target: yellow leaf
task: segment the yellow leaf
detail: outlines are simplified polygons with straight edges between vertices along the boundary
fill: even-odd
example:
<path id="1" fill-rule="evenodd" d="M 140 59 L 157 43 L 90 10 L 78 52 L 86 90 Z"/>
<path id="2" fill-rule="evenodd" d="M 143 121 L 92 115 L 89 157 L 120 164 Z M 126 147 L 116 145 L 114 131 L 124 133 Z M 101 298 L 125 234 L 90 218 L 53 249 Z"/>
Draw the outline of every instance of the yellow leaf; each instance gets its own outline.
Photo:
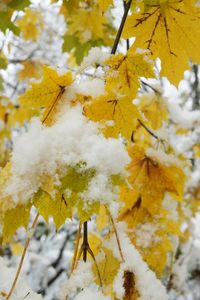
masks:
<path id="1" fill-rule="evenodd" d="M 104 247 L 101 249 L 103 250 L 103 254 L 102 258 L 97 261 L 97 263 L 100 273 L 103 285 L 108 286 L 112 285 L 113 282 L 116 275 L 118 271 L 120 266 L 120 262 L 113 256 L 113 252 L 109 249 Z M 93 273 L 96 273 L 96 270 L 94 265 L 94 268 L 95 272 Z M 98 281 L 98 276 L 96 276 L 96 280 Z"/>
<path id="2" fill-rule="evenodd" d="M 101 231 L 105 228 L 109 221 L 109 218 L 107 210 L 105 206 L 106 205 L 100 205 L 100 208 L 98 214 L 96 218 L 96 225 L 98 230 Z"/>
<path id="3" fill-rule="evenodd" d="M 154 71 L 153 73 L 152 63 L 148 59 L 146 54 L 135 53 L 128 51 L 126 55 L 120 54 L 113 56 L 108 60 L 106 62 L 110 68 L 107 74 L 106 79 L 106 89 L 112 92 L 117 90 L 118 94 L 129 96 L 131 100 L 134 98 L 137 92 L 140 85 L 139 79 L 141 76 L 146 77 L 154 77 Z"/>
<path id="4" fill-rule="evenodd" d="M 140 106 L 139 104 L 140 109 L 146 118 L 147 120 L 147 126 L 148 126 L 154 130 L 156 130 L 163 126 L 162 125 L 165 120 L 166 122 L 168 118 L 168 114 L 167 107 L 162 97 L 158 95 L 155 95 L 151 96 L 147 93 L 145 93 L 139 98 L 140 100 Z"/>
<path id="5" fill-rule="evenodd" d="M 97 256 L 102 246 L 102 242 L 101 238 L 94 233 L 90 233 L 88 236 L 88 242 L 93 253 L 95 257 Z M 90 256 L 91 260 L 93 259 Z"/>
<path id="6" fill-rule="evenodd" d="M 198 51 L 200 44 L 200 33 L 199 26 L 200 10 L 196 5 L 195 0 L 187 0 L 179 1 L 169 0 L 149 1 L 145 1 L 146 5 L 141 5 L 140 11 L 128 17 L 124 30 L 123 35 L 124 38 L 136 37 L 136 41 L 134 43 L 133 48 L 138 47 L 150 50 L 153 58 L 160 57 L 162 66 L 161 75 L 166 76 L 174 83 L 177 85 L 183 77 L 183 73 L 188 67 L 188 63 L 191 58 L 195 63 L 200 63 L 200 56 Z"/>
<path id="7" fill-rule="evenodd" d="M 40 12 L 30 8 L 27 8 L 24 16 L 20 19 L 16 21 L 16 23 L 20 29 L 23 34 L 24 39 L 28 40 L 31 39 L 34 41 L 36 41 L 40 31 L 43 27 L 43 23 L 42 16 Z"/>
<path id="8" fill-rule="evenodd" d="M 15 234 L 16 230 L 20 227 L 24 227 L 26 228 L 28 224 L 30 212 L 31 204 L 24 205 L 22 204 L 18 204 L 15 208 L 9 209 L 6 211 L 3 220 L 3 241 L 4 243 L 9 241 L 11 237 Z"/>
<path id="9" fill-rule="evenodd" d="M 104 37 L 104 29 L 105 25 L 107 22 L 106 18 L 102 14 L 101 10 L 96 7 L 93 7 L 93 9 L 81 9 L 79 8 L 73 16 L 69 25 L 69 34 L 77 36 L 82 44 L 83 44 L 91 40 L 96 40 L 105 38 Z"/>
<path id="10" fill-rule="evenodd" d="M 100 8 L 104 13 L 108 8 L 109 6 L 113 4 L 113 0 L 98 0 L 98 3 Z"/>
<path id="11" fill-rule="evenodd" d="M 20 98 L 20 103 L 26 108 L 38 109 L 45 108 L 43 115 L 43 123 L 49 125 L 52 121 L 52 116 L 55 112 L 54 110 L 59 102 L 64 91 L 66 87 L 72 83 L 72 77 L 71 73 L 67 73 L 63 75 L 59 75 L 55 70 L 48 67 L 44 65 L 43 72 L 43 80 L 39 83 L 33 83 L 30 88 Z"/>
<path id="12" fill-rule="evenodd" d="M 12 252 L 15 256 L 16 255 L 20 256 L 22 254 L 24 247 L 21 243 L 14 243 L 12 244 L 11 245 Z"/>
<path id="13" fill-rule="evenodd" d="M 197 144 L 193 146 L 193 150 L 196 158 L 199 158 L 200 156 L 200 144 Z"/>
<path id="14" fill-rule="evenodd" d="M 28 60 L 24 62 L 22 62 L 23 68 L 19 73 L 18 75 L 20 80 L 24 80 L 28 78 L 34 78 L 39 79 L 41 76 L 42 70 L 41 66 L 39 62 L 35 62 Z"/>
<path id="15" fill-rule="evenodd" d="M 138 146 L 134 146 L 129 149 L 129 154 L 132 158 L 132 161 L 128 168 L 130 175 L 128 179 L 133 189 L 135 194 L 133 198 L 133 205 L 140 196 L 141 198 L 141 205 L 148 210 L 150 214 L 154 214 L 158 212 L 160 208 L 165 192 L 169 192 L 178 200 L 182 200 L 185 175 L 182 169 L 172 162 L 173 163 L 168 162 L 168 166 L 163 164 L 155 157 L 149 156 L 145 153 L 145 149 Z"/>
<path id="16" fill-rule="evenodd" d="M 63 194 L 59 193 L 57 193 L 55 199 L 54 199 L 47 193 L 41 190 L 34 196 L 33 202 L 38 211 L 42 216 L 47 223 L 48 223 L 50 215 L 51 216 L 52 216 L 56 226 L 56 229 L 60 229 L 58 228 L 65 223 L 66 218 L 71 218 L 72 216 L 72 210 L 71 208 L 72 202 L 69 208 L 68 206 L 68 202 L 65 198 Z"/>
<path id="17" fill-rule="evenodd" d="M 137 119 L 139 115 L 137 108 L 132 102 L 133 101 L 125 97 L 120 97 L 114 94 L 107 94 L 99 97 L 89 104 L 84 107 L 86 116 L 95 121 L 99 121 L 103 123 L 105 127 L 104 131 L 106 136 L 118 137 L 121 134 L 130 141 L 132 132 L 135 128 Z"/>

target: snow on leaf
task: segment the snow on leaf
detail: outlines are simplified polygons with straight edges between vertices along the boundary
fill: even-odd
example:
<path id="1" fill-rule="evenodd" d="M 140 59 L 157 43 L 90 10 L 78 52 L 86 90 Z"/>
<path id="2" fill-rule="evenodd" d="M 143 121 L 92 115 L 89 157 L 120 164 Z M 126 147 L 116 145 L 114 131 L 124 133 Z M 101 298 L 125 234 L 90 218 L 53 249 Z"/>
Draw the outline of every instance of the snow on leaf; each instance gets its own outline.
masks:
<path id="1" fill-rule="evenodd" d="M 140 104 L 139 106 L 141 111 L 144 115 L 147 120 L 147 125 L 154 130 L 156 130 L 162 127 L 163 122 L 168 120 L 168 110 L 163 98 L 159 95 L 154 94 L 150 95 L 149 93 L 145 93 L 140 96 L 139 101 L 140 99 Z"/>
<path id="2" fill-rule="evenodd" d="M 9 241 L 10 241 L 10 239 L 14 234 L 19 227 L 23 227 L 27 228 L 28 223 L 29 219 L 31 205 L 30 203 L 26 205 L 24 205 L 20 204 L 13 208 L 6 211 L 3 220 L 3 242 L 5 243 Z"/>
<path id="3" fill-rule="evenodd" d="M 200 21 L 200 9 L 195 4 L 195 0 L 184 0 L 180 1 L 168 0 L 150 1 L 146 0 L 141 6 L 140 11 L 128 17 L 123 34 L 123 38 L 136 37 L 136 39 L 133 48 L 138 47 L 150 50 L 153 57 L 154 58 L 160 57 L 162 65 L 161 75 L 166 76 L 174 83 L 178 84 L 183 77 L 183 73 L 188 67 L 188 62 L 190 58 L 195 62 L 200 63 L 200 58 L 198 50 L 199 49 L 200 33 L 199 29 Z"/>
<path id="4" fill-rule="evenodd" d="M 146 77 L 154 77 L 154 74 L 151 62 L 147 58 L 147 53 L 136 53 L 128 51 L 126 55 L 120 54 L 113 56 L 106 61 L 110 68 L 107 74 L 106 79 L 106 86 L 107 90 L 113 91 L 117 90 L 119 94 L 125 95 L 130 97 L 130 100 L 134 98 L 137 92 L 140 85 L 139 79 L 141 76 Z"/>
<path id="5" fill-rule="evenodd" d="M 130 99 L 125 96 L 121 97 L 118 96 L 113 93 L 110 93 L 97 98 L 89 104 L 85 106 L 85 112 L 86 116 L 92 120 L 102 122 L 105 126 L 105 135 L 109 137 L 117 137 L 121 134 L 130 141 L 132 133 L 136 125 L 136 121 L 139 114 L 137 108 Z M 108 122 L 111 121 L 111 124 Z"/>
<path id="6" fill-rule="evenodd" d="M 45 108 L 43 115 L 43 123 L 47 124 L 51 123 L 52 119 L 52 114 L 54 111 L 56 106 L 59 102 L 64 91 L 66 87 L 72 83 L 72 77 L 71 73 L 67 73 L 63 75 L 59 75 L 55 70 L 45 66 L 43 68 L 43 77 L 41 82 L 32 84 L 30 89 L 27 90 L 20 98 L 20 103 L 25 107 L 32 107 L 32 109 L 38 109 Z"/>
<path id="7" fill-rule="evenodd" d="M 167 165 L 161 162 L 154 157 L 150 157 L 145 153 L 145 149 L 138 146 L 134 146 L 129 149 L 129 154 L 132 158 L 132 161 L 128 168 L 130 175 L 128 179 L 133 189 L 135 194 L 131 201 L 133 206 L 138 200 L 138 198 L 141 198 L 141 206 L 147 209 L 150 214 L 155 214 L 159 209 L 163 199 L 165 192 L 169 192 L 178 200 L 182 200 L 183 194 L 183 188 L 185 177 L 183 170 L 178 166 L 172 162 L 171 164 Z"/>
<path id="8" fill-rule="evenodd" d="M 40 31 L 43 27 L 43 22 L 42 17 L 39 11 L 35 11 L 34 9 L 28 8 L 27 8 L 25 12 L 25 15 L 20 19 L 16 21 L 17 26 L 18 26 L 23 34 L 24 39 L 28 40 L 32 39 L 30 40 L 36 41 L 40 32 Z"/>
<path id="9" fill-rule="evenodd" d="M 109 285 L 112 289 L 112 284 L 117 273 L 119 268 L 120 264 L 119 260 L 114 256 L 112 251 L 109 249 L 104 247 L 102 248 L 103 252 L 103 256 L 97 262 L 100 273 L 101 278 L 103 285 L 108 287 Z M 95 266 L 93 268 L 94 273 L 96 274 L 96 271 Z M 96 275 L 97 280 L 98 282 L 98 276 Z"/>

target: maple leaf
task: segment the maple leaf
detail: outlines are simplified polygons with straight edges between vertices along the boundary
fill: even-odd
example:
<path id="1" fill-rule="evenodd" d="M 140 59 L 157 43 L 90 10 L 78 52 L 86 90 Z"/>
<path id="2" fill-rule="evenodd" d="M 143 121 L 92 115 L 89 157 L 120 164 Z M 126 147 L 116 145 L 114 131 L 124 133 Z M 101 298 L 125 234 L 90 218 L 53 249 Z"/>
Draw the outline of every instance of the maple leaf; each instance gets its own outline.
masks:
<path id="1" fill-rule="evenodd" d="M 121 211 L 119 216 L 119 220 L 125 221 L 128 227 L 127 233 L 129 236 L 132 242 L 141 254 L 143 258 L 152 269 L 156 272 L 157 276 L 161 277 L 165 268 L 166 268 L 168 260 L 168 254 L 174 250 L 174 247 L 171 238 L 173 236 L 181 237 L 183 236 L 180 230 L 180 221 L 174 221 L 170 219 L 170 213 L 163 208 L 161 204 L 158 210 L 155 215 L 151 214 L 148 209 L 142 206 L 142 199 L 140 196 L 134 204 L 133 198 L 134 200 L 136 193 L 134 194 L 133 190 L 126 188 L 122 187 L 121 194 L 121 199 L 124 205 Z M 145 235 L 149 237 L 145 240 Z M 155 229 L 151 232 L 151 228 Z"/>
<path id="2" fill-rule="evenodd" d="M 28 60 L 23 62 L 22 63 L 23 69 L 18 73 L 19 79 L 22 80 L 29 78 L 34 78 L 39 79 L 41 76 L 41 70 L 42 72 L 41 64 L 38 62 L 36 62 Z"/>
<path id="3" fill-rule="evenodd" d="M 6 210 L 3 219 L 3 243 L 10 241 L 10 238 L 14 235 L 16 231 L 19 227 L 23 227 L 27 228 L 29 220 L 31 205 L 30 203 L 26 205 L 20 204 L 19 204 L 15 207 L 11 209 Z"/>
<path id="4" fill-rule="evenodd" d="M 92 9 L 87 10 L 79 9 L 73 16 L 73 17 L 70 22 L 69 27 L 69 34 L 74 35 L 79 38 L 80 42 L 83 44 L 88 41 L 92 39 L 93 40 L 103 39 L 104 37 L 104 27 L 107 22 L 106 18 L 102 14 L 101 10 L 95 7 Z"/>
<path id="5" fill-rule="evenodd" d="M 63 75 L 58 75 L 56 71 L 44 65 L 43 70 L 43 80 L 39 83 L 33 83 L 30 89 L 27 90 L 19 99 L 22 106 L 26 108 L 30 108 L 30 106 L 33 110 L 37 109 L 40 110 L 41 108 L 45 108 L 42 119 L 43 123 L 47 124 L 51 123 L 52 119 L 52 113 L 56 107 L 60 100 L 62 95 L 64 92 L 66 87 L 72 83 L 72 77 L 71 73 L 67 73 Z"/>
<path id="6" fill-rule="evenodd" d="M 183 1 L 166 0 L 152 1 L 146 0 L 140 7 L 140 11 L 128 17 L 124 30 L 123 35 L 124 38 L 136 37 L 133 48 L 138 47 L 150 50 L 153 57 L 154 58 L 160 57 L 162 65 L 161 75 L 166 76 L 174 83 L 178 84 L 181 78 L 183 78 L 183 73 L 188 67 L 188 62 L 190 58 L 195 62 L 200 63 L 200 57 L 197 49 L 199 49 L 200 34 L 199 27 L 200 10 L 196 5 L 195 0 L 181 0 Z"/>
<path id="7" fill-rule="evenodd" d="M 120 266 L 120 262 L 113 254 L 112 250 L 108 249 L 109 248 L 102 247 L 101 250 L 103 250 L 103 256 L 101 256 L 97 262 L 101 277 L 102 282 L 107 288 L 108 289 L 110 285 L 111 290 L 112 288 L 112 284 L 116 275 L 118 271 Z M 94 273 L 96 273 L 96 270 L 94 266 Z M 98 278 L 96 275 L 97 279 L 97 283 L 98 282 Z"/>
<path id="8" fill-rule="evenodd" d="M 47 223 L 51 215 L 54 220 L 57 229 L 63 224 L 67 218 L 72 218 L 74 212 L 77 212 L 81 222 L 84 222 L 88 220 L 92 214 L 96 213 L 99 209 L 99 203 L 90 203 L 87 206 L 86 201 L 82 200 L 80 194 L 86 190 L 90 180 L 94 175 L 94 170 L 91 169 L 80 172 L 76 168 L 70 167 L 67 170 L 65 175 L 60 178 L 60 185 L 56 186 L 52 178 L 48 177 L 44 180 L 41 188 L 34 197 L 33 202 L 38 211 L 44 218 Z"/>
<path id="9" fill-rule="evenodd" d="M 16 21 L 16 24 L 20 29 L 23 34 L 24 39 L 28 40 L 31 39 L 34 41 L 36 41 L 40 31 L 43 27 L 43 22 L 42 17 L 39 11 L 36 11 L 30 8 L 27 8 L 25 11 L 25 15 L 20 19 Z"/>
<path id="10" fill-rule="evenodd" d="M 60 226 L 64 224 L 66 219 L 72 217 L 72 209 L 67 207 L 68 206 L 66 201 L 64 197 L 61 193 L 57 193 L 57 194 L 54 200 L 47 192 L 40 190 L 39 190 L 35 196 L 33 202 L 38 211 L 43 218 L 48 224 L 49 218 L 49 217 L 53 217 L 56 227 L 58 230 Z"/>
<path id="11" fill-rule="evenodd" d="M 113 4 L 113 0 L 98 0 L 98 3 L 100 8 L 104 13 L 109 7 L 109 6 Z"/>
<path id="12" fill-rule="evenodd" d="M 142 94 L 139 98 L 140 102 L 139 107 L 141 111 L 144 115 L 147 120 L 147 126 L 148 126 L 154 130 L 156 130 L 162 127 L 163 122 L 168 120 L 168 110 L 163 98 L 159 95 L 146 93 Z"/>
<path id="13" fill-rule="evenodd" d="M 130 207 L 134 205 L 140 197 L 141 201 L 141 206 L 149 211 L 149 213 L 153 215 L 159 211 L 165 192 L 169 192 L 174 198 L 178 200 L 182 200 L 183 192 L 183 188 L 185 177 L 183 170 L 174 163 L 163 164 L 154 156 L 147 156 L 145 149 L 138 146 L 134 146 L 129 149 L 129 154 L 131 158 L 132 156 L 132 161 L 128 168 L 130 175 L 128 179 L 132 187 L 132 196 L 131 200 Z"/>
<path id="14" fill-rule="evenodd" d="M 128 96 L 132 99 L 134 98 L 137 92 L 140 85 L 139 78 L 140 76 L 147 77 L 154 77 L 154 74 L 151 62 L 147 58 L 147 53 L 143 54 L 139 53 L 135 53 L 128 51 L 126 55 L 120 54 L 113 56 L 106 61 L 110 68 L 106 76 L 106 89 L 112 91 L 117 90 L 119 94 Z"/>
<path id="15" fill-rule="evenodd" d="M 120 97 L 114 94 L 115 93 L 110 93 L 97 98 L 89 104 L 84 107 L 85 115 L 92 120 L 101 122 L 106 126 L 104 131 L 106 136 L 111 137 L 117 137 L 121 134 L 130 141 L 132 132 L 136 125 L 136 120 L 138 116 L 139 118 L 139 113 L 136 106 L 131 102 L 133 101 L 125 96 Z M 108 124 L 108 121 L 111 121 L 111 124 Z"/>

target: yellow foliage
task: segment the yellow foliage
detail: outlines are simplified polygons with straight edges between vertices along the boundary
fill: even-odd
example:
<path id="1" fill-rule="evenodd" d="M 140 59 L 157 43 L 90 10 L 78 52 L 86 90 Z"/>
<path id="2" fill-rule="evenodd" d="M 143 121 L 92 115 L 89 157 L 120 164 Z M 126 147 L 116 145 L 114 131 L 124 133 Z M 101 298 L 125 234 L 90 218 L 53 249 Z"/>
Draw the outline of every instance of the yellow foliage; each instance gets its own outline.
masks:
<path id="1" fill-rule="evenodd" d="M 154 73 L 153 71 L 152 64 L 147 57 L 147 54 L 136 53 L 128 51 L 126 55 L 120 54 L 113 56 L 108 60 L 106 62 L 110 68 L 106 76 L 106 89 L 112 92 L 117 91 L 118 94 L 125 95 L 131 99 L 133 99 L 137 92 L 140 85 L 139 79 L 141 76 L 146 77 L 154 77 Z"/>
<path id="2" fill-rule="evenodd" d="M 196 158 L 199 158 L 200 156 L 200 144 L 197 144 L 193 146 L 193 150 Z"/>
<path id="3" fill-rule="evenodd" d="M 3 218 L 3 241 L 4 243 L 9 241 L 19 227 L 23 227 L 27 228 L 28 223 L 29 219 L 31 204 L 26 204 L 28 205 L 22 204 L 18 204 L 17 206 L 11 209 L 6 210 L 6 211 Z"/>
<path id="4" fill-rule="evenodd" d="M 97 256 L 102 246 L 102 242 L 101 238 L 94 233 L 90 233 L 88 236 L 88 242 L 91 249 L 95 257 Z M 90 258 L 92 261 L 91 255 Z"/>
<path id="5" fill-rule="evenodd" d="M 151 97 L 147 92 L 146 94 L 142 94 L 140 98 L 140 103 L 139 107 L 142 113 L 143 113 L 147 120 L 147 125 L 154 130 L 156 130 L 162 127 L 163 122 L 168 120 L 168 115 L 167 106 L 166 106 L 164 101 L 161 97 L 161 96 L 155 94 L 155 95 Z"/>
<path id="6" fill-rule="evenodd" d="M 53 117 L 55 113 L 55 109 L 60 100 L 63 93 L 66 87 L 72 83 L 72 77 L 71 73 L 67 73 L 63 75 L 59 75 L 55 70 L 45 66 L 43 68 L 43 77 L 41 82 L 37 83 L 32 83 L 31 88 L 26 91 L 19 99 L 22 106 L 26 108 L 38 109 L 45 108 L 43 115 L 42 122 L 48 125 L 51 124 Z"/>
<path id="7" fill-rule="evenodd" d="M 36 41 L 40 32 L 40 31 L 43 27 L 43 23 L 42 16 L 40 12 L 30 8 L 27 8 L 25 11 L 25 15 L 20 19 L 16 21 L 16 23 L 20 29 L 23 34 L 24 39 L 28 40 L 31 39 L 34 41 Z"/>
<path id="8" fill-rule="evenodd" d="M 87 105 L 86 105 L 84 109 L 86 116 L 95 121 L 99 121 L 103 123 L 105 127 L 104 132 L 107 137 L 113 136 L 111 137 L 117 137 L 121 134 L 130 141 L 132 132 L 135 128 L 137 119 L 139 115 L 137 108 L 132 102 L 133 101 L 126 97 L 120 97 L 114 94 L 115 93 L 111 93 L 99 97 Z M 110 125 L 108 121 L 112 121 Z"/>
<path id="9" fill-rule="evenodd" d="M 101 10 L 96 7 L 92 8 L 94 9 L 79 9 L 73 16 L 69 25 L 69 34 L 77 36 L 82 44 L 91 40 L 105 39 L 104 38 L 104 27 L 107 22 L 106 18 L 103 16 Z"/>
<path id="10" fill-rule="evenodd" d="M 104 13 L 109 7 L 109 6 L 113 4 L 113 0 L 98 0 L 98 3 L 100 8 Z"/>
<path id="11" fill-rule="evenodd" d="M 18 75 L 20 80 L 24 80 L 28 78 L 34 78 L 39 79 L 41 77 L 42 71 L 41 64 L 39 62 L 35 62 L 28 60 L 24 62 L 22 62 L 23 68 L 19 73 Z"/>
<path id="12" fill-rule="evenodd" d="M 65 223 L 66 218 L 71 218 L 72 216 L 72 208 L 71 210 L 72 202 L 69 208 L 68 203 L 63 194 L 59 193 L 58 192 L 54 200 L 48 193 L 47 193 L 41 190 L 35 195 L 33 202 L 38 211 L 43 217 L 48 224 L 49 218 L 51 216 L 52 216 L 54 220 L 57 229 L 59 229 L 59 227 Z"/>
<path id="13" fill-rule="evenodd" d="M 120 263 L 118 259 L 113 255 L 113 251 L 107 248 L 103 247 L 102 250 L 103 253 L 102 254 L 101 258 L 97 260 L 97 264 L 99 269 L 102 282 L 104 287 L 105 287 L 105 291 L 108 290 L 112 290 L 112 284 L 117 273 L 119 269 L 120 265 Z M 96 279 L 99 284 L 99 280 L 97 276 L 96 275 Z M 96 273 L 95 266 L 94 267 L 94 273 Z"/>
<path id="14" fill-rule="evenodd" d="M 12 243 L 11 246 L 12 252 L 15 256 L 16 255 L 20 256 L 22 254 L 24 247 L 21 243 Z"/>
<path id="15" fill-rule="evenodd" d="M 138 47 L 146 49 L 149 49 L 154 59 L 158 57 L 161 59 L 162 66 L 161 75 L 166 76 L 174 83 L 177 85 L 183 77 L 183 73 L 188 67 L 188 62 L 190 58 L 195 62 L 200 63 L 200 59 L 198 50 L 200 38 L 199 24 L 200 10 L 196 5 L 195 0 L 184 0 L 182 1 L 167 0 L 163 1 L 144 1 L 146 5 L 142 4 L 138 12 L 129 16 L 126 22 L 123 34 L 124 38 L 136 37 L 133 48 Z"/>
<path id="16" fill-rule="evenodd" d="M 172 162 L 167 165 L 162 164 L 156 157 L 148 157 L 145 152 L 145 149 L 138 146 L 134 146 L 129 149 L 129 155 L 131 156 L 132 160 L 131 164 L 128 166 L 128 170 L 130 173 L 128 180 L 131 185 L 133 190 L 133 194 L 130 199 L 132 207 L 136 203 L 139 197 L 141 198 L 141 206 L 149 211 L 149 213 L 153 215 L 159 211 L 165 192 L 169 192 L 178 200 L 182 200 L 183 193 L 183 189 L 185 177 L 183 170 Z"/>
<path id="17" fill-rule="evenodd" d="M 96 224 L 98 231 L 102 231 L 105 228 L 109 221 L 109 218 L 107 210 L 105 206 L 106 205 L 100 205 L 99 212 L 96 218 Z"/>

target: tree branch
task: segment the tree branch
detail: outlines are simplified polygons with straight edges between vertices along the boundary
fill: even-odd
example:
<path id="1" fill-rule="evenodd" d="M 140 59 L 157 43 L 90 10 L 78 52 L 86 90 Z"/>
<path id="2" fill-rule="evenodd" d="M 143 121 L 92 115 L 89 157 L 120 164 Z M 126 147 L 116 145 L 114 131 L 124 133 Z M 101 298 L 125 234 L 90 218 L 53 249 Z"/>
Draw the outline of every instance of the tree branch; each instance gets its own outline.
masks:
<path id="1" fill-rule="evenodd" d="M 121 22 L 120 26 L 117 33 L 116 38 L 113 45 L 111 52 L 111 54 L 115 54 L 120 40 L 121 36 L 124 26 L 129 10 L 132 2 L 132 0 L 130 0 L 126 5 L 123 16 Z"/>

